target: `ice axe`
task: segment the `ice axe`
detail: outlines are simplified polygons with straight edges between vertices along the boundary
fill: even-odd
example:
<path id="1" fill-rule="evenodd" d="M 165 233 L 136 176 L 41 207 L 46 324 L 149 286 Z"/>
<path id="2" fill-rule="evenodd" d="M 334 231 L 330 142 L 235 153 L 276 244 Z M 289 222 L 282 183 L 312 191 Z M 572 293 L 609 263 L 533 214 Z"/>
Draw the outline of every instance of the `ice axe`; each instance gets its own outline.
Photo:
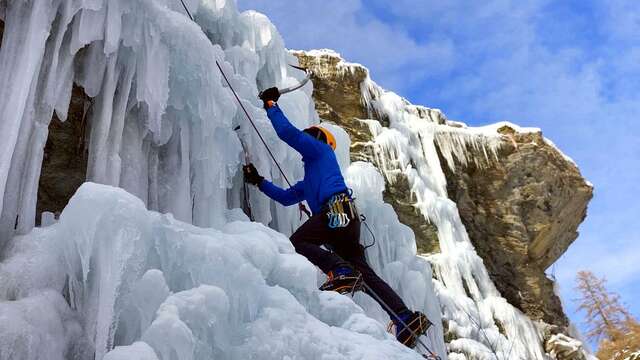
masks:
<path id="1" fill-rule="evenodd" d="M 309 82 L 313 74 L 312 71 L 306 68 L 299 66 L 289 64 L 291 67 L 305 72 L 305 78 L 295 85 L 281 89 L 278 89 L 281 95 L 292 92 L 301 88 L 308 82 Z M 259 92 L 259 97 L 261 97 L 264 90 Z"/>

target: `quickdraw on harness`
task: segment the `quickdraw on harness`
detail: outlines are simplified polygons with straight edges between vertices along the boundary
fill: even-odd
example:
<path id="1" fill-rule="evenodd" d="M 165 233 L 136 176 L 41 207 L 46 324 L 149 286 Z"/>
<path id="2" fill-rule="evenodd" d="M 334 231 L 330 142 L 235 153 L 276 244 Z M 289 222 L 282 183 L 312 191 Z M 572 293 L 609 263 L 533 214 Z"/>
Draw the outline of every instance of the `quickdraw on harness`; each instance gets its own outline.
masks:
<path id="1" fill-rule="evenodd" d="M 347 227 L 352 219 L 358 219 L 357 209 L 350 195 L 346 193 L 338 193 L 331 197 L 327 204 L 328 208 L 326 214 L 328 218 L 328 226 L 333 229 Z"/>
<path id="2" fill-rule="evenodd" d="M 352 195 L 353 193 L 350 188 L 346 194 L 345 192 L 333 195 L 327 203 L 327 210 L 326 214 L 328 218 L 328 226 L 333 229 L 336 228 L 340 228 L 348 226 L 352 220 L 359 219 L 365 226 L 371 236 L 372 240 L 371 244 L 364 246 L 364 250 L 365 250 L 375 245 L 376 241 L 375 235 L 367 222 L 367 217 L 363 214 L 360 215 L 355 204 L 355 199 Z"/>

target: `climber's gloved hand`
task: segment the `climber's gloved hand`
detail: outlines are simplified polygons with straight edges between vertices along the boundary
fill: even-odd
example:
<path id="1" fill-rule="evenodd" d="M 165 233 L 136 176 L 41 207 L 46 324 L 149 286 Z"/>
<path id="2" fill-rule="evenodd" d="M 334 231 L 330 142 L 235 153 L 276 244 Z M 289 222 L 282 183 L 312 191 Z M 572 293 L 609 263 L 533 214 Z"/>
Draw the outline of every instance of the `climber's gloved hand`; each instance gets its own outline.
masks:
<path id="1" fill-rule="evenodd" d="M 255 167 L 252 163 L 243 166 L 244 180 L 244 181 L 250 184 L 259 186 L 264 179 L 264 177 L 260 175 Z"/>
<path id="2" fill-rule="evenodd" d="M 276 102 L 277 102 L 280 96 L 280 93 L 277 87 L 273 87 L 267 89 L 263 91 L 259 94 L 259 98 L 263 101 L 263 106 L 265 110 L 271 107 Z"/>

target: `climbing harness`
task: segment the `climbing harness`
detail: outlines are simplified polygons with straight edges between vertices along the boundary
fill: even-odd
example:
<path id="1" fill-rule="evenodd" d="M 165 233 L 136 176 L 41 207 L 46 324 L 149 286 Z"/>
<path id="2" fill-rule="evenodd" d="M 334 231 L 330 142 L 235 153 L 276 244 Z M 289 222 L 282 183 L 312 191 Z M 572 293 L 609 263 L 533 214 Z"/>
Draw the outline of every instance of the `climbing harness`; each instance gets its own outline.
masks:
<path id="1" fill-rule="evenodd" d="M 353 192 L 350 188 L 347 194 L 344 192 L 333 195 L 327 203 L 327 210 L 326 214 L 328 219 L 328 226 L 333 229 L 348 226 L 352 220 L 359 218 L 361 223 L 365 226 L 372 238 L 372 243 L 364 247 L 365 250 L 375 245 L 376 241 L 375 235 L 367 222 L 367 217 L 363 214 L 360 215 L 355 204 L 355 198 L 352 196 Z"/>

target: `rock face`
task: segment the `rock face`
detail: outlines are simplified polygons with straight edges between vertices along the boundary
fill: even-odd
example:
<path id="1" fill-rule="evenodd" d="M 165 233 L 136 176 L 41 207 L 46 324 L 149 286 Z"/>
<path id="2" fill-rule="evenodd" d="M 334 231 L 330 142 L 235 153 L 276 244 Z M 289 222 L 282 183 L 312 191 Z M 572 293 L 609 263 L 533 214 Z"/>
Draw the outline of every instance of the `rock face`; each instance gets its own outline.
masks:
<path id="1" fill-rule="evenodd" d="M 518 132 L 516 126 L 505 126 L 497 130 L 509 140 L 500 148 L 497 159 L 486 160 L 486 155 L 478 149 L 469 148 L 465 164 L 455 163 L 453 172 L 442 157 L 441 163 L 447 179 L 448 195 L 457 205 L 464 224 L 477 252 L 483 259 L 497 288 L 508 301 L 533 319 L 565 328 L 568 324 L 559 299 L 553 292 L 553 282 L 545 276 L 544 270 L 556 261 L 577 237 L 576 229 L 586 215 L 587 205 L 592 196 L 592 187 L 582 177 L 577 167 L 542 136 L 541 132 L 529 130 Z M 349 132 L 353 140 L 351 155 L 352 160 L 372 160 L 372 152 L 367 144 L 372 135 L 360 119 L 374 119 L 387 126 L 387 119 L 381 118 L 367 109 L 362 89 L 368 76 L 367 69 L 356 64 L 345 63 L 337 54 L 326 51 L 294 52 L 301 64 L 313 71 L 314 97 L 320 117 L 338 124 Z M 399 178 L 385 189 L 385 200 L 393 206 L 401 221 L 415 230 L 419 252 L 428 253 L 438 250 L 437 229 L 428 223 L 416 209 L 405 179 Z M 447 122 L 444 118 L 433 119 L 433 112 L 426 108 L 410 105 L 423 118 L 440 123 Z M 464 126 L 451 121 L 451 126 Z"/>
<path id="2" fill-rule="evenodd" d="M 545 276 L 544 270 L 554 263 L 578 236 L 576 229 L 586 216 L 587 205 L 592 196 L 592 187 L 584 180 L 575 164 L 566 158 L 538 132 L 519 133 L 509 126 L 505 126 L 499 130 L 514 140 L 501 148 L 497 161 L 488 164 L 479 170 L 472 160 L 466 167 L 456 166 L 457 172 L 444 167 L 447 180 L 449 197 L 456 202 L 463 222 L 478 254 L 482 257 L 497 288 L 510 303 L 523 311 L 533 319 L 564 327 L 569 325 L 559 300 L 553 293 L 553 282 Z M 483 154 L 472 154 L 479 157 Z"/>
<path id="3" fill-rule="evenodd" d="M 59 213 L 65 207 L 71 197 L 86 179 L 87 161 L 88 157 L 86 144 L 87 124 L 87 114 L 91 109 L 91 101 L 80 87 L 74 86 L 68 115 L 66 121 L 62 122 L 54 115 L 49 127 L 49 135 L 45 146 L 41 174 L 38 189 L 38 195 L 36 215 L 39 222 L 40 214 L 44 211 Z"/>

